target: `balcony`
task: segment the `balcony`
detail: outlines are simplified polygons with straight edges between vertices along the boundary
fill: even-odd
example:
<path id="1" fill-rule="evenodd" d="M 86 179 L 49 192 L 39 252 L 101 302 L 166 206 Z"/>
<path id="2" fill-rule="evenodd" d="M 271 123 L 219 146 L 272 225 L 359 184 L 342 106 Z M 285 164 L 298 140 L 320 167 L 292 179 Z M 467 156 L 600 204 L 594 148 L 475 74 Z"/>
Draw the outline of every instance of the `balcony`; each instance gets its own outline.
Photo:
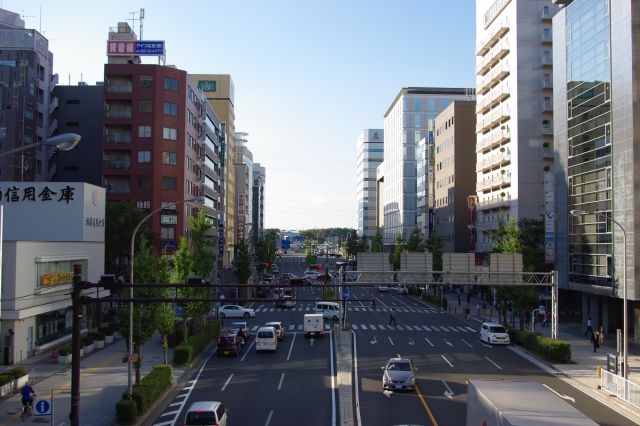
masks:
<path id="1" fill-rule="evenodd" d="M 505 196 L 495 196 L 487 198 L 478 202 L 477 207 L 480 210 L 485 210 L 509 207 L 511 202 L 511 194 L 505 194 Z"/>
<path id="2" fill-rule="evenodd" d="M 103 168 L 110 169 L 130 169 L 130 159 L 114 160 L 105 159 L 104 161 L 103 159 Z"/>
<path id="3" fill-rule="evenodd" d="M 510 129 L 507 127 L 503 128 L 497 129 L 490 133 L 482 136 L 478 141 L 476 151 L 480 152 L 486 149 L 490 149 L 499 145 L 504 142 L 510 140 Z"/>
<path id="4" fill-rule="evenodd" d="M 484 116 L 484 117 L 481 121 L 479 120 L 476 126 L 476 133 L 485 132 L 490 129 L 498 125 L 510 117 L 510 110 L 508 105 L 504 105 L 497 108 Z"/>
<path id="5" fill-rule="evenodd" d="M 115 84 L 111 84 L 107 85 L 106 89 L 108 93 L 132 93 L 132 83 L 117 83 Z"/>
<path id="6" fill-rule="evenodd" d="M 551 44 L 553 40 L 552 37 L 552 31 L 549 29 L 543 29 L 543 30 L 540 36 L 540 40 L 541 44 Z"/>
<path id="7" fill-rule="evenodd" d="M 476 70 L 476 74 L 483 76 L 495 65 L 504 57 L 507 55 L 510 49 L 509 39 L 505 38 L 491 48 L 491 49 L 487 56 L 482 60 L 478 62 Z"/>
<path id="8" fill-rule="evenodd" d="M 552 113 L 553 111 L 553 101 L 550 99 L 544 99 L 541 105 L 541 111 L 544 112 L 548 112 Z"/>
<path id="9" fill-rule="evenodd" d="M 105 137 L 105 141 L 108 143 L 131 143 L 131 135 L 130 133 L 128 134 L 107 134 Z"/>
<path id="10" fill-rule="evenodd" d="M 48 137 L 51 137 L 53 134 L 58 128 L 58 123 L 57 119 L 54 119 L 50 121 L 48 128 L 48 134 L 47 132 Z"/>
<path id="11" fill-rule="evenodd" d="M 542 159 L 554 159 L 554 153 L 553 149 L 549 148 L 543 148 L 542 157 Z"/>
<path id="12" fill-rule="evenodd" d="M 52 96 L 49 104 L 48 111 L 49 115 L 53 114 L 53 113 L 59 106 L 59 101 L 58 97 L 56 97 Z"/>
<path id="13" fill-rule="evenodd" d="M 510 74 L 510 70 L 508 61 L 502 61 L 493 68 L 485 76 L 478 84 L 477 94 L 483 95 L 488 92 L 491 88 L 493 86 L 508 75 Z"/>
<path id="14" fill-rule="evenodd" d="M 509 83 L 506 81 L 493 88 L 476 107 L 476 113 L 483 114 L 490 110 L 502 101 L 510 96 Z"/>
<path id="15" fill-rule="evenodd" d="M 510 163 L 511 159 L 510 150 L 504 150 L 506 151 L 496 153 L 492 155 L 488 156 L 481 160 L 477 161 L 476 168 L 476 172 L 482 172 L 489 171 L 498 167 L 500 167 Z"/>
<path id="16" fill-rule="evenodd" d="M 543 124 L 541 128 L 541 131 L 542 135 L 553 135 L 553 125 L 551 124 Z"/>
<path id="17" fill-rule="evenodd" d="M 511 175 L 509 171 L 504 173 L 495 175 L 491 177 L 486 178 L 476 184 L 476 192 L 482 192 L 491 191 L 511 184 Z"/>
<path id="18" fill-rule="evenodd" d="M 551 21 L 553 16 L 553 15 L 548 7 L 549 6 L 544 6 L 540 12 L 540 20 L 543 21 Z"/>
<path id="19" fill-rule="evenodd" d="M 109 118 L 131 118 L 132 116 L 132 110 L 130 109 L 112 109 L 105 112 L 105 116 Z"/>
<path id="20" fill-rule="evenodd" d="M 543 77 L 541 84 L 542 89 L 547 90 L 552 90 L 553 88 L 553 81 L 551 77 L 547 76 L 548 77 Z"/>
<path id="21" fill-rule="evenodd" d="M 476 56 L 484 56 L 499 39 L 505 34 L 509 31 L 509 21 L 507 15 L 495 24 L 495 29 L 483 40 L 477 44 L 476 49 Z"/>
<path id="22" fill-rule="evenodd" d="M 58 84 L 59 80 L 59 75 L 57 74 L 52 74 L 50 78 L 49 87 L 49 93 L 51 93 L 54 89 L 57 84 Z"/>
<path id="23" fill-rule="evenodd" d="M 543 67 L 551 67 L 553 64 L 552 57 L 550 54 L 546 54 L 540 57 L 540 65 Z"/>

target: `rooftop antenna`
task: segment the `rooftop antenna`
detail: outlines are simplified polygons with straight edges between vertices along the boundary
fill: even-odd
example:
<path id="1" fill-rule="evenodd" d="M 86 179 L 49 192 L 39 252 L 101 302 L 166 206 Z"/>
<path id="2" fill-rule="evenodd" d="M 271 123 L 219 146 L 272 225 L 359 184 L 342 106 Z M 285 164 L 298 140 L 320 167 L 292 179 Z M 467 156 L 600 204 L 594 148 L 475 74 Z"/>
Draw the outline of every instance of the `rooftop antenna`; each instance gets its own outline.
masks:
<path id="1" fill-rule="evenodd" d="M 143 23 L 145 11 L 145 9 L 141 7 L 139 13 L 139 28 L 140 40 L 143 40 Z"/>
<path id="2" fill-rule="evenodd" d="M 139 18 L 135 16 L 141 12 L 130 12 L 131 18 L 127 20 L 131 22 L 131 27 L 135 29 L 135 25 L 136 21 L 139 21 Z M 140 38 L 141 40 L 141 37 Z"/>
<path id="3" fill-rule="evenodd" d="M 25 15 L 25 12 L 23 8 L 21 11 L 22 12 L 20 16 L 23 20 L 26 18 L 30 18 L 35 16 L 29 15 Z"/>

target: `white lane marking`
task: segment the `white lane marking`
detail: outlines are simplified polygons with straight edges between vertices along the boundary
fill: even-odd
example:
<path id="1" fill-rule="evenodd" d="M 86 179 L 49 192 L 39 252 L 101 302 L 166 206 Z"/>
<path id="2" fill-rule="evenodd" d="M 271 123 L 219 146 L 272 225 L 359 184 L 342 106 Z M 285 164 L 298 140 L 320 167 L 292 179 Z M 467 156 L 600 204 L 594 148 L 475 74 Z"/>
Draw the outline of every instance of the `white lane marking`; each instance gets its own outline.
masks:
<path id="1" fill-rule="evenodd" d="M 245 351 L 245 353 L 242 357 L 240 361 L 241 362 L 243 362 L 248 354 L 255 343 L 255 338 L 250 345 Z"/>
<path id="2" fill-rule="evenodd" d="M 370 342 L 371 344 L 375 344 L 377 343 L 377 339 L 376 336 L 373 336 L 373 338 Z"/>
<path id="3" fill-rule="evenodd" d="M 223 392 L 227 386 L 230 382 L 232 378 L 234 375 L 234 373 L 232 373 L 227 380 L 223 386 L 220 391 Z"/>
<path id="4" fill-rule="evenodd" d="M 389 340 L 391 345 L 395 345 L 394 344 L 390 336 L 388 336 L 388 340 Z"/>
<path id="5" fill-rule="evenodd" d="M 390 395 L 393 394 L 393 391 L 388 390 L 385 390 L 384 389 L 383 394 L 389 398 L 390 398 Z"/>
<path id="6" fill-rule="evenodd" d="M 448 365 L 452 368 L 453 368 L 453 366 L 451 362 L 442 354 L 441 355 L 441 356 Z"/>
<path id="7" fill-rule="evenodd" d="M 474 347 L 465 340 L 464 339 L 460 339 L 463 343 L 467 345 L 468 347 L 472 348 Z"/>
<path id="8" fill-rule="evenodd" d="M 356 336 L 354 331 L 352 329 L 353 341 L 353 353 L 354 373 L 354 377 L 356 401 L 356 412 L 357 426 L 360 426 L 362 422 L 361 421 L 360 409 L 359 398 L 359 385 L 358 372 L 357 353 Z"/>
<path id="9" fill-rule="evenodd" d="M 543 384 L 544 388 L 545 387 L 558 396 L 563 399 L 568 400 L 575 404 L 575 399 L 572 397 L 565 395 L 563 395 L 557 392 L 546 384 Z"/>
<path id="10" fill-rule="evenodd" d="M 160 415 L 159 417 L 167 416 L 172 415 L 178 414 L 181 411 L 179 410 L 175 410 L 177 411 L 166 412 Z"/>
<path id="11" fill-rule="evenodd" d="M 169 408 L 170 407 L 178 405 L 180 405 L 183 403 L 179 402 L 174 402 L 176 403 L 169 404 Z"/>
<path id="12" fill-rule="evenodd" d="M 281 375 L 281 376 L 277 389 L 279 392 L 281 389 L 282 385 L 285 374 L 284 371 Z"/>
<path id="13" fill-rule="evenodd" d="M 334 355 L 333 346 L 333 334 L 330 334 L 330 354 L 331 384 L 332 406 L 332 426 L 336 426 L 336 380 L 334 368 L 334 362 L 333 353 Z"/>
<path id="14" fill-rule="evenodd" d="M 450 399 L 452 399 L 452 397 L 454 394 L 450 388 L 445 380 L 442 380 L 442 382 L 446 389 L 444 393 L 444 396 L 446 396 Z"/>
<path id="15" fill-rule="evenodd" d="M 411 346 L 413 346 L 415 343 L 415 341 L 410 337 L 408 344 Z"/>
<path id="16" fill-rule="evenodd" d="M 459 332 L 459 330 L 458 330 L 454 327 L 452 326 L 447 327 L 454 332 Z"/>
<path id="17" fill-rule="evenodd" d="M 487 357 L 485 356 L 484 358 L 487 360 L 497 368 L 501 370 L 503 368 L 501 367 L 493 361 Z"/>
<path id="18" fill-rule="evenodd" d="M 444 338 L 443 337 L 443 341 L 448 345 L 451 347 L 453 347 L 453 344 Z"/>
<path id="19" fill-rule="evenodd" d="M 294 329 L 295 327 L 295 325 L 289 325 L 289 329 L 290 331 Z"/>
<path id="20" fill-rule="evenodd" d="M 427 338 L 425 336 L 425 339 L 430 346 L 433 347 L 434 347 L 433 343 L 431 343 L 431 341 Z"/>
<path id="21" fill-rule="evenodd" d="M 273 410 L 270 410 L 270 411 L 265 423 L 265 426 L 268 426 L 269 425 L 273 414 Z"/>
<path id="22" fill-rule="evenodd" d="M 409 307 L 411 306 L 409 305 L 402 300 L 392 295 L 390 295 L 390 297 L 396 300 L 404 305 L 404 306 Z"/>
<path id="23" fill-rule="evenodd" d="M 289 360 L 291 356 L 293 346 L 295 341 L 296 335 L 295 333 L 291 342 L 291 343 L 287 358 L 286 360 L 289 361 Z"/>

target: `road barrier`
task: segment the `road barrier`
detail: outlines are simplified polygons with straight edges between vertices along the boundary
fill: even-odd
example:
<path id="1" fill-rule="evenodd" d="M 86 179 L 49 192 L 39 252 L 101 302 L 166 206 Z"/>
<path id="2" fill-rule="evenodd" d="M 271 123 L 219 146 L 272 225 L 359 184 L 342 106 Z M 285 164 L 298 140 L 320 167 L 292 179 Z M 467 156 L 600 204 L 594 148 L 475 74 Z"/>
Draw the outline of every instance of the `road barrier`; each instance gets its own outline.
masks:
<path id="1" fill-rule="evenodd" d="M 637 408 L 640 408 L 640 386 L 618 375 L 612 373 L 604 369 L 601 370 L 602 375 L 600 381 L 601 389 L 614 395 Z"/>

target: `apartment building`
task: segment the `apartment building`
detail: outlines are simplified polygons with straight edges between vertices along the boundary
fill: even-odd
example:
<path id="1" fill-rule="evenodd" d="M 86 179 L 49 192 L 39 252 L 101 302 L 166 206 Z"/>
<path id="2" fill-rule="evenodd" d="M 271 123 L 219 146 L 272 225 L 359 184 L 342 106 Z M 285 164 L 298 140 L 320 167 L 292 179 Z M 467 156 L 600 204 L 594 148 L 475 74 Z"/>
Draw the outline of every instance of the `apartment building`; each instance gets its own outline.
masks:
<path id="1" fill-rule="evenodd" d="M 500 220 L 509 221 L 512 217 L 517 222 L 524 218 L 541 219 L 545 212 L 545 195 L 544 176 L 553 166 L 553 104 L 552 83 L 553 67 L 551 18 L 558 8 L 549 0 L 477 0 L 476 5 L 476 32 L 477 144 L 477 163 L 482 166 L 477 170 L 476 193 L 478 198 L 477 237 L 476 252 L 486 252 L 491 250 L 490 230 L 496 229 Z M 553 240 L 553 231 L 547 236 Z M 553 252 L 546 256 L 552 258 Z"/>
<path id="2" fill-rule="evenodd" d="M 266 178 L 266 169 L 259 163 L 253 163 L 253 189 L 252 196 L 253 194 L 252 224 L 253 228 L 252 233 L 254 246 L 258 241 L 258 240 L 263 234 L 265 228 L 264 223 L 264 210 Z"/>
<path id="3" fill-rule="evenodd" d="M 434 228 L 436 233 L 444 239 L 444 252 L 466 252 L 475 250 L 475 246 L 469 243 L 474 241 L 469 235 L 475 231 L 469 229 L 468 214 L 467 198 L 471 195 L 475 195 L 476 162 L 475 107 L 475 101 L 454 101 L 441 113 L 435 119 L 435 144 L 434 191 L 435 205 Z"/>
<path id="4" fill-rule="evenodd" d="M 251 241 L 253 240 L 251 233 L 253 229 L 252 223 L 253 217 L 252 213 L 253 195 L 253 154 L 246 145 L 249 142 L 247 138 L 248 134 L 243 132 L 236 132 L 234 136 L 234 155 L 236 202 L 236 215 L 235 219 L 236 227 L 236 241 L 246 240 Z"/>
<path id="5" fill-rule="evenodd" d="M 356 195 L 358 206 L 358 235 L 371 239 L 376 233 L 378 229 L 376 222 L 377 193 L 376 174 L 377 167 L 382 163 L 384 151 L 384 129 L 364 129 L 358 137 L 356 147 Z"/>
<path id="6" fill-rule="evenodd" d="M 563 303 L 575 308 L 584 320 L 591 315 L 595 324 L 603 324 L 608 333 L 622 327 L 624 286 L 626 280 L 629 335 L 640 342 L 640 281 L 637 274 L 637 240 L 640 230 L 640 222 L 636 214 L 640 189 L 638 177 L 640 170 L 634 160 L 640 126 L 638 107 L 634 92 L 639 83 L 636 69 L 640 54 L 636 35 L 640 12 L 640 4 L 631 0 L 568 0 L 555 2 L 563 7 L 553 18 L 554 45 L 553 49 L 554 67 L 553 80 L 555 148 L 558 161 L 554 168 L 557 193 L 556 223 L 557 237 L 556 264 L 558 271 Z"/>

